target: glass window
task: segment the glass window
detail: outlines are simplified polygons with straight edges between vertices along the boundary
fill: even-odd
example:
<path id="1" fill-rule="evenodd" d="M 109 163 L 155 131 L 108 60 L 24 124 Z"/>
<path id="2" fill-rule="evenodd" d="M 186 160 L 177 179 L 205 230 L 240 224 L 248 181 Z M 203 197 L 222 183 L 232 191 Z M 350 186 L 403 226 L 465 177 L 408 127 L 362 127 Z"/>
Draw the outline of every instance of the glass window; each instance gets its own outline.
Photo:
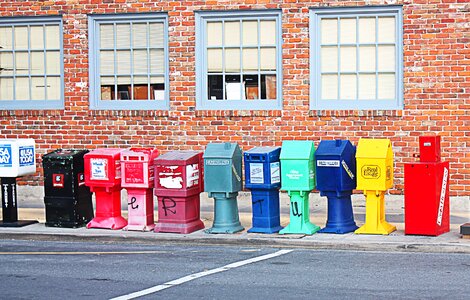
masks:
<path id="1" fill-rule="evenodd" d="M 281 23 L 280 12 L 267 11 L 263 12 L 205 12 L 197 12 L 196 46 L 197 74 L 197 109 L 248 109 L 252 110 L 261 109 L 282 109 L 281 76 L 281 63 L 282 59 L 281 46 Z"/>
<path id="2" fill-rule="evenodd" d="M 62 23 L 61 18 L 23 18 L 0 18 L 0 109 L 55 109 L 64 107 L 63 92 L 63 72 Z"/>
<path id="3" fill-rule="evenodd" d="M 90 54 L 92 65 L 90 69 L 90 84 L 91 106 L 95 109 L 124 109 L 128 110 L 141 109 L 168 109 L 168 51 L 166 43 L 167 37 L 167 16 L 158 14 L 154 16 L 144 15 L 129 15 L 122 16 L 90 16 L 90 36 Z"/>
<path id="4" fill-rule="evenodd" d="M 389 7 L 347 8 L 313 9 L 310 11 L 311 49 L 312 64 L 311 81 L 311 109 L 402 109 L 403 104 L 402 85 L 402 14 L 401 7 L 391 6 Z"/>

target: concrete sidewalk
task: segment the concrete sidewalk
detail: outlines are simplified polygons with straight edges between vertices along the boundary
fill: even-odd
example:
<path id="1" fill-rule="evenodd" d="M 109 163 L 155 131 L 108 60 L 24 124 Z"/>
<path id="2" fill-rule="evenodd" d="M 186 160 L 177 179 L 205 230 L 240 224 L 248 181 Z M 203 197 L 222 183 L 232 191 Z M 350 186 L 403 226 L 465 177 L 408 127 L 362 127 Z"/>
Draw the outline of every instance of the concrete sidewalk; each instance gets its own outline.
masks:
<path id="1" fill-rule="evenodd" d="M 238 202 L 240 221 L 246 230 L 235 234 L 207 234 L 202 230 L 189 234 L 181 234 L 92 229 L 80 228 L 76 229 L 45 227 L 45 214 L 43 196 L 39 187 L 19 187 L 18 192 L 19 220 L 34 219 L 41 223 L 19 228 L 0 228 L 0 239 L 18 239 L 109 242 L 115 241 L 137 243 L 185 243 L 207 245 L 225 245 L 263 247 L 297 247 L 319 249 L 386 251 L 448 252 L 457 253 L 470 253 L 470 239 L 462 239 L 459 230 L 460 225 L 470 221 L 470 216 L 467 197 L 451 199 L 451 231 L 438 237 L 418 236 L 405 236 L 404 231 L 403 196 L 386 196 L 386 220 L 397 227 L 397 231 L 387 236 L 375 235 L 338 234 L 290 235 L 246 233 L 251 226 L 251 197 L 249 193 L 239 193 Z M 312 223 L 324 227 L 327 218 L 326 198 L 320 197 L 318 193 L 312 193 L 310 197 L 310 219 Z M 211 228 L 213 220 L 213 199 L 208 198 L 206 193 L 201 193 L 201 218 L 205 224 L 206 228 Z M 364 195 L 353 195 L 353 201 L 356 224 L 360 226 L 364 223 L 365 215 Z M 281 224 L 285 227 L 289 222 L 289 199 L 286 193 L 281 193 Z M 126 217 L 126 201 L 122 201 L 123 205 L 122 214 Z"/>

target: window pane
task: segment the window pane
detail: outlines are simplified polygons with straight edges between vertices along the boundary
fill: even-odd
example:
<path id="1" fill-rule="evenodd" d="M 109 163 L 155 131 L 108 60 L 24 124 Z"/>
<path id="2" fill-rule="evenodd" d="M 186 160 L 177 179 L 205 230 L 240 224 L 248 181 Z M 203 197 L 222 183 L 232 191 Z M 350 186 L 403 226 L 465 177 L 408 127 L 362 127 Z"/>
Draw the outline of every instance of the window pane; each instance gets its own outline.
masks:
<path id="1" fill-rule="evenodd" d="M 265 89 L 265 95 L 263 95 L 263 89 L 262 92 L 262 99 L 277 99 L 277 84 L 276 75 L 264 75 L 262 76 L 261 76 L 263 83 L 264 81 Z"/>
<path id="2" fill-rule="evenodd" d="M 150 53 L 150 72 L 153 74 L 160 74 L 164 73 L 164 65 L 165 67 L 164 60 L 164 51 L 163 49 L 160 49 L 156 50 L 151 50 Z"/>
<path id="3" fill-rule="evenodd" d="M 321 43 L 324 44 L 337 44 L 337 38 L 338 32 L 337 23 L 337 19 L 322 19 L 321 22 Z"/>
<path id="4" fill-rule="evenodd" d="M 153 84 L 163 84 L 164 82 L 164 77 L 162 76 L 151 76 L 150 79 L 150 83 Z"/>
<path id="5" fill-rule="evenodd" d="M 208 22 L 207 25 L 207 45 L 210 46 L 221 46 L 222 44 L 222 22 Z"/>
<path id="6" fill-rule="evenodd" d="M 222 49 L 209 49 L 207 50 L 208 70 L 210 72 L 222 72 Z"/>
<path id="7" fill-rule="evenodd" d="M 26 52 L 16 52 L 15 54 L 16 74 L 20 74 L 22 75 L 29 74 L 29 65 L 28 53 Z"/>
<path id="8" fill-rule="evenodd" d="M 334 100 L 338 99 L 338 76 L 336 75 L 322 75 L 321 78 L 321 99 L 328 100 Z"/>
<path id="9" fill-rule="evenodd" d="M 147 84 L 149 83 L 149 79 L 148 76 L 135 76 L 134 79 L 134 84 Z"/>
<path id="10" fill-rule="evenodd" d="M 340 98 L 343 100 L 349 100 L 356 99 L 356 75 L 341 75 L 340 78 L 341 83 L 340 84 Z"/>
<path id="11" fill-rule="evenodd" d="M 24 26 L 17 26 L 14 28 L 15 36 L 15 49 L 18 50 L 24 50 L 28 49 L 28 28 Z"/>
<path id="12" fill-rule="evenodd" d="M 163 48 L 164 46 L 164 27 L 163 23 L 151 23 L 150 26 L 150 47 L 158 47 Z"/>
<path id="13" fill-rule="evenodd" d="M 275 45 L 276 43 L 276 21 L 261 21 L 260 24 L 260 44 L 263 45 Z"/>
<path id="14" fill-rule="evenodd" d="M 241 83 L 239 78 L 241 77 L 237 76 L 235 77 L 238 78 L 234 80 L 226 83 L 226 99 L 229 100 L 246 100 L 244 83 Z"/>
<path id="15" fill-rule="evenodd" d="M 146 77 L 142 77 L 138 76 L 140 77 L 134 77 L 134 82 L 132 99 L 139 100 L 147 100 L 152 99 L 152 95 L 151 95 L 148 83 L 148 78 Z"/>
<path id="16" fill-rule="evenodd" d="M 111 85 L 106 85 L 103 83 L 106 82 L 111 78 L 105 78 L 104 82 L 103 79 L 101 82 L 101 87 L 100 100 L 114 100 L 115 98 L 116 93 L 114 91 L 114 81 L 113 84 Z M 114 78 L 112 78 L 113 82 L 114 80 Z"/>
<path id="17" fill-rule="evenodd" d="M 0 78 L 0 101 L 3 100 L 12 100 L 13 98 L 13 79 L 11 78 Z"/>
<path id="18" fill-rule="evenodd" d="M 106 24 L 108 25 L 100 25 L 100 47 L 103 48 L 114 48 L 114 25 L 110 25 Z"/>
<path id="19" fill-rule="evenodd" d="M 356 59 L 357 61 L 356 54 L 356 47 L 340 47 L 340 68 L 341 72 L 355 72 L 356 70 Z"/>
<path id="20" fill-rule="evenodd" d="M 134 73 L 139 74 L 147 74 L 148 72 L 148 68 L 147 64 L 148 60 L 147 54 L 147 50 L 134 50 L 133 53 L 133 61 Z"/>
<path id="21" fill-rule="evenodd" d="M 380 46 L 379 44 L 378 49 L 378 71 L 395 71 L 395 47 L 393 46 Z"/>
<path id="22" fill-rule="evenodd" d="M 130 74 L 131 72 L 131 68 L 130 64 L 131 60 L 130 51 L 126 51 L 122 50 L 116 52 L 116 58 L 117 74 Z"/>
<path id="23" fill-rule="evenodd" d="M 244 94 L 240 94 L 239 91 L 236 97 L 236 98 L 240 99 L 241 96 L 244 99 L 253 100 L 260 99 L 259 84 L 258 75 L 244 75 L 243 78 L 243 82 Z M 240 78 L 238 75 L 236 78 L 236 82 L 240 82 Z"/>
<path id="24" fill-rule="evenodd" d="M 359 21 L 359 43 L 375 43 L 376 32 L 375 27 L 376 29 L 375 22 L 375 18 L 360 18 Z"/>
<path id="25" fill-rule="evenodd" d="M 337 72 L 338 68 L 338 50 L 336 46 L 334 47 L 325 47 L 325 46 L 321 48 L 321 71 L 324 72 Z"/>
<path id="26" fill-rule="evenodd" d="M 362 74 L 360 75 L 359 76 L 359 99 L 375 99 L 376 97 L 376 76 L 373 74 Z"/>
<path id="27" fill-rule="evenodd" d="M 60 77 L 47 77 L 47 99 L 50 100 L 59 100 L 61 97 L 61 82 Z"/>
<path id="28" fill-rule="evenodd" d="M 240 49 L 236 48 L 238 49 L 226 49 L 225 52 L 225 71 L 228 72 L 240 72 Z"/>
<path id="29" fill-rule="evenodd" d="M 134 23 L 132 26 L 133 36 L 133 47 L 147 47 L 147 24 L 138 23 Z M 126 39 L 131 37 L 128 35 Z"/>
<path id="30" fill-rule="evenodd" d="M 375 56 L 376 56 L 375 46 L 360 46 L 359 49 L 359 71 L 364 72 L 375 72 L 376 64 L 376 60 Z"/>
<path id="31" fill-rule="evenodd" d="M 49 51 L 46 53 L 47 73 L 49 75 L 53 74 L 55 75 L 59 75 L 60 73 L 60 52 L 58 51 Z"/>
<path id="32" fill-rule="evenodd" d="M 243 26 L 243 45 L 257 45 L 258 43 L 258 22 L 256 21 L 244 21 L 242 22 Z"/>
<path id="33" fill-rule="evenodd" d="M 225 46 L 239 46 L 240 44 L 240 22 L 225 22 L 224 24 L 224 28 Z"/>
<path id="34" fill-rule="evenodd" d="M 55 25 L 48 25 L 45 27 L 46 33 L 46 48 L 49 49 L 60 49 L 60 37 L 61 37 L 60 33 L 59 26 Z"/>
<path id="35" fill-rule="evenodd" d="M 152 99 L 159 101 L 161 101 L 165 100 L 165 86 L 163 82 L 164 77 L 160 77 L 160 78 L 151 79 L 152 84 L 153 88 L 153 94 Z M 158 85 L 153 83 L 157 83 L 158 81 Z"/>
<path id="36" fill-rule="evenodd" d="M 246 71 L 257 71 L 258 69 L 258 53 L 257 49 L 243 49 L 243 70 Z"/>
<path id="37" fill-rule="evenodd" d="M 209 75 L 208 78 L 208 99 L 211 100 L 219 100 L 223 99 L 223 76 L 221 75 Z"/>
<path id="38" fill-rule="evenodd" d="M 13 75 L 13 66 L 14 68 L 13 61 L 13 52 L 0 52 L 0 75 Z"/>
<path id="39" fill-rule="evenodd" d="M 260 69 L 263 71 L 272 71 L 276 70 L 276 49 L 274 48 L 261 48 L 260 51 Z"/>
<path id="40" fill-rule="evenodd" d="M 31 78 L 32 86 L 31 90 L 32 94 L 32 99 L 30 100 L 42 100 L 46 99 L 45 90 L 46 92 L 45 83 L 45 78 L 43 77 L 33 77 Z"/>
<path id="41" fill-rule="evenodd" d="M 117 24 L 116 27 L 116 36 L 117 34 L 116 47 L 119 48 L 130 48 L 130 24 Z M 137 38 L 144 38 L 143 42 L 146 44 L 146 37 L 145 32 L 143 37 L 137 36 L 139 37 L 134 37 L 134 41 Z M 134 29 L 134 33 L 135 33 L 135 29 L 133 28 Z M 138 25 L 133 25 L 136 26 Z"/>
<path id="42" fill-rule="evenodd" d="M 379 74 L 378 77 L 378 98 L 381 99 L 394 99 L 395 97 L 395 75 L 393 74 Z"/>
<path id="43" fill-rule="evenodd" d="M 44 49 L 44 33 L 43 26 L 32 26 L 30 27 L 31 37 L 31 49 Z"/>
<path id="44" fill-rule="evenodd" d="M 12 48 L 12 28 L 10 27 L 0 27 L 0 48 L 1 46 L 3 50 L 11 50 Z"/>
<path id="45" fill-rule="evenodd" d="M 114 51 L 100 51 L 100 74 L 114 74 Z"/>
<path id="46" fill-rule="evenodd" d="M 356 43 L 356 19 L 348 18 L 343 18 L 341 19 L 340 20 L 340 44 Z"/>
<path id="47" fill-rule="evenodd" d="M 394 43 L 396 42 L 395 35 L 395 18 L 393 17 L 379 17 L 378 20 L 378 42 L 381 43 Z"/>
<path id="48" fill-rule="evenodd" d="M 36 75 L 41 74 L 45 74 L 44 61 L 44 53 L 42 52 L 31 52 L 31 74 Z"/>
<path id="49" fill-rule="evenodd" d="M 114 76 L 102 76 L 101 79 L 101 85 L 113 85 L 115 84 L 115 80 Z"/>
<path id="50" fill-rule="evenodd" d="M 16 100 L 30 100 L 29 94 L 30 86 L 29 79 L 27 78 L 17 77 L 16 80 L 15 93 L 16 91 Z"/>

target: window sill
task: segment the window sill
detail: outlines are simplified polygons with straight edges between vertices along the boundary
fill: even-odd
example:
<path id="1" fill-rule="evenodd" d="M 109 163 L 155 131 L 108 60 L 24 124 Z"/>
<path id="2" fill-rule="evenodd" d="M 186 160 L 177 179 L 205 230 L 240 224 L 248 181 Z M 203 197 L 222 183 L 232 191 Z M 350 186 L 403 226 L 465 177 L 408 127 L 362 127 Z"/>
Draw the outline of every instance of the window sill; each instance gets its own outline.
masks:
<path id="1" fill-rule="evenodd" d="M 366 118 L 375 117 L 403 117 L 403 110 L 309 110 L 309 117 L 357 117 L 361 118 L 362 117 Z"/>

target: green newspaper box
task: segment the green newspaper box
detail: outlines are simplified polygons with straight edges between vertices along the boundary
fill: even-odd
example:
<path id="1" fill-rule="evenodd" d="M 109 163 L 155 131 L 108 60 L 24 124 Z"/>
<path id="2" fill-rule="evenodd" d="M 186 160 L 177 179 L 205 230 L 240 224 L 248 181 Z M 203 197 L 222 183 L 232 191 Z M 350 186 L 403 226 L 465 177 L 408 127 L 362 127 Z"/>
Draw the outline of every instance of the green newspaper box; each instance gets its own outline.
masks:
<path id="1" fill-rule="evenodd" d="M 310 191 L 315 189 L 315 158 L 314 160 L 315 149 L 313 141 L 283 141 L 280 155 L 281 169 L 281 189 L 287 191 Z"/>

